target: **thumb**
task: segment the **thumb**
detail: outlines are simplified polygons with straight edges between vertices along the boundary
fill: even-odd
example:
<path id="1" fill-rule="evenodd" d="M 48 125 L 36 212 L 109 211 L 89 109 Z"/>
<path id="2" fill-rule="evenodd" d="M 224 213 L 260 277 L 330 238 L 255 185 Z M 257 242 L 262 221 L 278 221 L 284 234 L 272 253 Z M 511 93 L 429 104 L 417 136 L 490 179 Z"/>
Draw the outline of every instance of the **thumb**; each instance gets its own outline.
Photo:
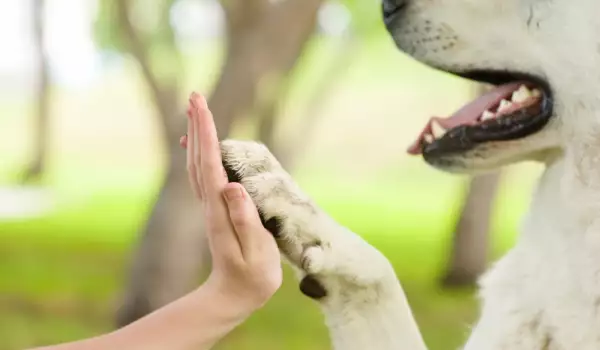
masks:
<path id="1" fill-rule="evenodd" d="M 262 225 L 256 206 L 243 186 L 238 183 L 229 183 L 225 186 L 224 195 L 227 203 L 230 219 L 240 243 L 244 255 L 253 251 L 259 248 L 260 242 L 264 240 L 263 235 L 269 236 L 268 232 Z"/>

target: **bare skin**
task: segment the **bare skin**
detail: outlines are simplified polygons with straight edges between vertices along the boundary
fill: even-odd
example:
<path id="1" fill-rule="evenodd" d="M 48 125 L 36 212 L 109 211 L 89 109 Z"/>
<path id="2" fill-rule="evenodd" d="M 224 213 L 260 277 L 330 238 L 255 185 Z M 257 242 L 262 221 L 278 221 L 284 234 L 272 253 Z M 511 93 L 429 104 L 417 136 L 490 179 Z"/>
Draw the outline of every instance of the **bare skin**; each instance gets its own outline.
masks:
<path id="1" fill-rule="evenodd" d="M 221 153 L 212 114 L 202 96 L 192 93 L 188 113 L 188 133 L 181 141 L 182 146 L 187 149 L 187 167 L 190 185 L 199 202 L 198 210 L 202 212 L 206 225 L 209 246 L 212 253 L 212 271 L 207 281 L 197 289 L 134 323 L 110 333 L 87 339 L 64 344 L 38 348 L 34 350 L 94 350 L 117 349 L 139 350 L 168 349 L 178 350 L 197 349 L 209 349 L 232 330 L 244 321 L 255 311 L 263 306 L 279 288 L 282 282 L 280 253 L 272 236 L 262 225 L 255 205 L 242 185 L 228 182 L 221 161 Z"/>

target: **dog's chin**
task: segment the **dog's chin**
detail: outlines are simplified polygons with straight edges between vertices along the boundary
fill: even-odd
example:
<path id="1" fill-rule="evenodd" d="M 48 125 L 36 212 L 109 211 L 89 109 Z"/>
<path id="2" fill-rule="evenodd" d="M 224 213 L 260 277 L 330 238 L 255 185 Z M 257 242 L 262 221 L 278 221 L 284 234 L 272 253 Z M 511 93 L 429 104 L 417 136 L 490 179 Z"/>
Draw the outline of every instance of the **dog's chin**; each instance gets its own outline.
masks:
<path id="1" fill-rule="evenodd" d="M 472 150 L 463 155 L 450 155 L 438 157 L 423 157 L 427 164 L 438 170 L 452 174 L 469 175 L 479 175 L 495 171 L 505 166 L 515 163 L 527 160 L 527 157 L 506 157 L 496 154 L 489 154 L 483 155 L 477 154 L 477 150 Z"/>
<path id="2" fill-rule="evenodd" d="M 440 154 L 430 153 L 424 153 L 423 158 L 427 164 L 441 171 L 454 174 L 479 175 L 495 171 L 506 166 L 518 163 L 531 161 L 544 163 L 552 159 L 561 149 L 555 140 L 546 135 L 543 142 L 537 142 L 543 137 L 529 139 L 505 142 L 491 142 L 477 146 L 467 151 L 461 152 Z"/>

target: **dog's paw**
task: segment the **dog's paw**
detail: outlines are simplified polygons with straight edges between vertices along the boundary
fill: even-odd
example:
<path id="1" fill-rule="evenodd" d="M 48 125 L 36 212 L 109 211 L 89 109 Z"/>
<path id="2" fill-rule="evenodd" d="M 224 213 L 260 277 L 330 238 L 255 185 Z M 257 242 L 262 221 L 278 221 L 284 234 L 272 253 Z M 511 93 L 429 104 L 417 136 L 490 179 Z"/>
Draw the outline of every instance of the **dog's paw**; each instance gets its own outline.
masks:
<path id="1" fill-rule="evenodd" d="M 306 295 L 315 299 L 324 299 L 331 295 L 347 295 L 354 290 L 370 289 L 388 282 L 397 282 L 393 269 L 386 258 L 377 250 L 357 235 L 334 221 L 315 204 L 297 185 L 264 145 L 253 142 L 226 140 L 221 143 L 224 166 L 230 182 L 239 182 L 245 187 L 258 208 L 263 224 L 274 236 L 284 257 L 289 261 L 301 280 L 300 289 Z"/>

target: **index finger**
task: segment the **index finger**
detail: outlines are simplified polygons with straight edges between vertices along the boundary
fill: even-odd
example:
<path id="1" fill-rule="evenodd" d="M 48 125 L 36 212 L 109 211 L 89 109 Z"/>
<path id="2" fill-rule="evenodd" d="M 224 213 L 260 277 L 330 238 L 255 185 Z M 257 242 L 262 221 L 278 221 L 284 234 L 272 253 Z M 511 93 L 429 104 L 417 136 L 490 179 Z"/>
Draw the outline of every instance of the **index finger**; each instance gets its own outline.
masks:
<path id="1" fill-rule="evenodd" d="M 190 99 L 193 107 L 199 110 L 199 114 L 198 133 L 200 153 L 200 158 L 203 187 L 207 196 L 219 198 L 224 187 L 228 182 L 224 174 L 220 147 L 215 124 L 212 114 L 208 108 L 206 101 L 200 94 L 193 93 Z"/>

